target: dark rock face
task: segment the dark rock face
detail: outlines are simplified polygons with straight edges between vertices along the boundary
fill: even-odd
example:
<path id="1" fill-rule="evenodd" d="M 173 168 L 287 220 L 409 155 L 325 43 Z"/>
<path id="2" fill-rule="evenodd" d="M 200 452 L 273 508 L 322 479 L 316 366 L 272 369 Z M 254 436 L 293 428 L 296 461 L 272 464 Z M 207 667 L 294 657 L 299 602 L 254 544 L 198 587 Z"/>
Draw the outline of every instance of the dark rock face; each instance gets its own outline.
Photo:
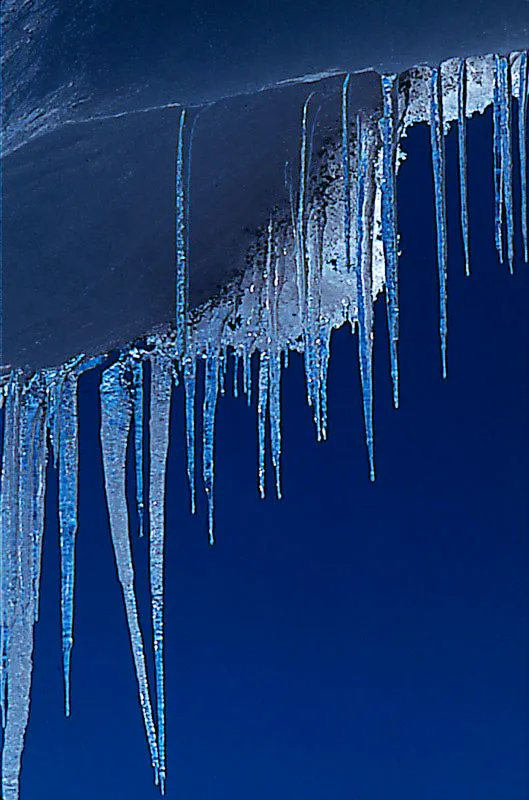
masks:
<path id="1" fill-rule="evenodd" d="M 57 365 L 79 353 L 96 354 L 131 341 L 175 319 L 175 160 L 180 112 L 176 107 L 142 113 L 131 113 L 118 118 L 67 125 L 30 142 L 4 159 L 4 363 L 33 368 Z M 289 205 L 289 189 L 285 182 L 285 164 L 293 171 L 295 190 L 299 158 L 301 108 L 311 90 L 315 92 L 311 123 L 315 123 L 312 147 L 316 151 L 327 134 L 339 130 L 341 77 L 330 77 L 313 84 L 292 84 L 247 96 L 237 96 L 189 113 L 186 125 L 185 149 L 190 172 L 185 177 L 189 200 L 189 301 L 193 308 L 217 293 L 232 277 L 244 269 L 247 250 L 273 207 Z M 373 109 L 379 102 L 379 78 L 374 72 L 357 75 L 351 95 L 351 108 Z"/>

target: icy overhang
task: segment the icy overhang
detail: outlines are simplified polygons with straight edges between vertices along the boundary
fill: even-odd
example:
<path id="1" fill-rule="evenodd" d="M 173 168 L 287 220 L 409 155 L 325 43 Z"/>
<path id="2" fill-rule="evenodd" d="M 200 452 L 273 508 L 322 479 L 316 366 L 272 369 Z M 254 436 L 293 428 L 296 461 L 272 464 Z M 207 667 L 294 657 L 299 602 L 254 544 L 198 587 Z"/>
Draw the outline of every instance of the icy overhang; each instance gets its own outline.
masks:
<path id="1" fill-rule="evenodd" d="M 33 369 L 58 365 L 81 353 L 93 355 L 123 346 L 155 330 L 169 327 L 175 318 L 175 160 L 180 107 L 169 107 L 63 126 L 26 144 L 4 159 L 4 230 L 3 234 L 4 292 L 3 363 Z M 189 302 L 195 310 L 234 286 L 247 273 L 273 210 L 287 217 L 297 186 L 300 152 L 300 129 L 303 104 L 313 94 L 309 111 L 311 175 L 317 183 L 322 148 L 340 139 L 342 74 L 291 82 L 249 95 L 240 95 L 186 112 L 186 192 L 189 204 Z M 429 118 L 428 66 L 404 72 L 399 81 L 399 113 L 401 133 L 405 126 Z M 491 56 L 468 60 L 467 115 L 484 110 L 493 100 L 494 60 Z M 375 118 L 381 114 L 381 77 L 373 71 L 352 75 L 349 90 L 349 110 L 352 119 L 358 110 Z M 445 122 L 457 118 L 457 59 L 445 63 L 442 70 Z M 326 257 L 338 259 L 343 235 L 339 221 L 332 231 L 328 224 Z M 378 267 L 377 291 L 383 284 L 384 264 Z M 513 92 L 517 92 L 517 71 L 513 63 Z M 342 177 L 338 170 L 334 177 L 339 187 Z M 340 286 L 334 288 L 338 308 Z"/>
<path id="2" fill-rule="evenodd" d="M 93 354 L 121 345 L 175 320 L 175 153 L 180 109 L 173 107 L 78 124 L 69 124 L 33 140 L 4 159 L 4 363 L 34 368 L 57 365 L 81 352 Z M 318 92 L 319 112 L 313 140 L 314 151 L 338 128 L 340 111 L 340 91 L 343 75 L 318 80 L 315 84 L 293 83 L 247 96 L 237 96 L 190 112 L 187 127 L 186 151 L 190 153 L 191 170 L 186 179 L 189 190 L 189 249 L 190 303 L 193 308 L 215 295 L 236 275 L 245 270 L 248 251 L 259 227 L 266 223 L 271 208 L 289 203 L 289 189 L 285 182 L 285 164 L 298 169 L 301 108 L 311 90 Z M 364 73 L 354 78 L 350 99 L 352 109 L 374 110 L 380 102 L 379 77 L 374 73 Z"/>

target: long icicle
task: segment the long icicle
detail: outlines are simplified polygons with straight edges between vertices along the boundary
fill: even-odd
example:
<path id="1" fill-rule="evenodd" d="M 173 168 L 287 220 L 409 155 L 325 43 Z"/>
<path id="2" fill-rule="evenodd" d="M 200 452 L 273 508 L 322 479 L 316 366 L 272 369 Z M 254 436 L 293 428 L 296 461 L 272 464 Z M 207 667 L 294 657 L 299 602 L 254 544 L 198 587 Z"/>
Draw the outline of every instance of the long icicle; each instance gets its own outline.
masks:
<path id="1" fill-rule="evenodd" d="M 184 130 L 186 115 L 186 111 L 184 107 L 180 113 L 176 160 L 176 342 L 177 354 L 181 358 L 185 350 L 187 289 L 187 254 L 186 231 L 186 205 L 184 193 Z"/>
<path id="2" fill-rule="evenodd" d="M 2 576 L 6 603 L 4 624 L 7 630 L 6 668 L 7 710 L 2 757 L 2 797 L 6 800 L 19 800 L 19 781 L 22 753 L 29 715 L 32 664 L 34 607 L 32 593 L 30 560 L 31 556 L 31 533 L 28 529 L 28 519 L 27 508 L 31 507 L 26 491 L 32 493 L 31 479 L 32 465 L 29 456 L 31 450 L 28 434 L 28 410 L 24 391 L 18 381 L 14 392 L 8 399 L 8 412 L 15 412 L 11 418 L 15 423 L 12 442 L 14 446 L 8 451 L 4 474 L 7 479 L 7 486 L 2 485 L 2 495 L 8 494 L 7 500 L 12 506 L 7 518 L 8 526 L 4 534 L 6 538 L 2 560 L 7 568 L 7 575 Z"/>
<path id="3" fill-rule="evenodd" d="M 328 383 L 328 367 L 330 355 L 330 349 L 331 327 L 329 323 L 324 323 L 320 326 L 319 343 L 319 347 L 320 351 L 319 356 L 320 376 L 321 396 L 322 438 L 324 441 L 327 437 Z"/>
<path id="4" fill-rule="evenodd" d="M 356 269 L 357 306 L 360 368 L 362 388 L 365 431 L 370 470 L 370 480 L 375 481 L 373 414 L 372 360 L 373 334 L 371 270 L 372 246 L 373 179 L 371 169 L 372 149 L 371 132 L 359 113 L 357 117 L 357 146 L 359 151 L 357 180 L 356 235 L 357 248 Z"/>
<path id="5" fill-rule="evenodd" d="M 432 68 L 430 83 L 430 131 L 434 185 L 437 238 L 437 254 L 439 281 L 440 305 L 440 330 L 442 369 L 443 379 L 447 376 L 447 247 L 446 224 L 445 156 L 443 108 L 441 72 L 439 67 Z"/>
<path id="6" fill-rule="evenodd" d="M 463 240 L 465 260 L 465 271 L 467 276 L 470 276 L 469 226 L 468 205 L 468 187 L 467 146 L 466 117 L 467 91 L 467 70 L 466 59 L 462 58 L 459 63 L 458 76 L 458 146 L 461 216 L 461 231 Z"/>
<path id="7" fill-rule="evenodd" d="M 77 375 L 70 373 L 65 378 L 62 387 L 58 411 L 59 419 L 59 516 L 61 567 L 61 610 L 63 666 L 65 701 L 65 714 L 70 717 L 70 680 L 71 658 L 73 643 L 73 618 L 75 575 L 75 548 L 78 523 L 77 517 L 78 497 L 78 471 L 79 465 L 78 442 Z"/>
<path id="8" fill-rule="evenodd" d="M 303 105 L 301 127 L 299 184 L 296 224 L 296 260 L 298 303 L 300 323 L 303 329 L 305 319 L 306 271 L 305 261 L 306 255 L 305 227 L 306 223 L 305 216 L 305 200 L 307 176 L 307 124 L 309 103 L 314 93 L 310 93 Z"/>
<path id="9" fill-rule="evenodd" d="M 281 353 L 277 346 L 274 346 L 270 354 L 270 360 L 269 364 L 270 374 L 270 392 L 269 407 L 270 421 L 271 455 L 275 472 L 276 484 L 276 495 L 279 500 L 281 497 L 281 472 L 280 468 L 281 460 Z"/>
<path id="10" fill-rule="evenodd" d="M 276 497 L 281 499 L 281 369 L 281 353 L 279 341 L 279 300 L 280 290 L 279 267 L 280 259 L 278 253 L 275 253 L 274 261 L 272 298 L 270 312 L 270 333 L 271 347 L 269 367 L 270 383 L 269 413 L 270 419 L 271 458 L 275 473 Z"/>
<path id="11" fill-rule="evenodd" d="M 190 493 L 191 513 L 194 514 L 196 510 L 195 451 L 195 405 L 196 383 L 196 359 L 192 356 L 187 355 L 184 359 L 183 366 L 183 374 L 185 394 L 186 439 L 187 461 L 187 471 Z"/>
<path id="12" fill-rule="evenodd" d="M 0 681 L 0 701 L 2 717 L 2 727 L 6 727 L 6 689 L 11 622 L 13 602 L 12 593 L 13 580 L 12 574 L 15 557 L 16 538 L 18 525 L 18 458 L 19 436 L 18 432 L 20 415 L 20 380 L 17 372 L 12 372 L 9 379 L 4 422 L 4 433 L 0 506 L 1 519 L 0 534 L 1 557 L 0 562 Z"/>
<path id="13" fill-rule="evenodd" d="M 514 250 L 514 219 L 512 185 L 511 102 L 511 88 L 509 58 L 505 56 L 496 56 L 499 79 L 500 125 L 501 171 L 506 223 L 507 253 L 510 273 L 513 274 Z"/>
<path id="14" fill-rule="evenodd" d="M 43 474 L 42 466 L 38 461 L 43 452 L 42 443 L 45 436 L 45 426 L 43 405 L 44 389 L 37 375 L 25 387 L 21 386 L 17 375 L 13 373 L 9 390 L 6 423 L 14 423 L 5 443 L 2 473 L 2 632 L 10 635 L 2 637 L 2 667 L 7 670 L 7 714 L 3 722 L 5 726 L 2 757 L 2 797 L 6 800 L 18 800 L 20 767 L 29 714 L 33 658 L 35 607 L 34 591 L 39 592 L 40 564 L 37 569 L 34 560 L 34 549 L 44 496 L 40 481 Z M 3 705 L 5 688 L 5 672 L 1 681 Z"/>
<path id="15" fill-rule="evenodd" d="M 136 501 L 139 529 L 139 536 L 142 537 L 144 533 L 144 499 L 143 476 L 143 428 L 144 424 L 143 417 L 144 393 L 143 392 L 143 361 L 134 359 L 132 362 L 133 384 L 133 405 L 134 427 L 135 472 L 136 478 Z"/>
<path id="16" fill-rule="evenodd" d="M 219 383 L 219 362 L 218 353 L 211 347 L 207 353 L 205 368 L 205 387 L 203 409 L 203 477 L 208 506 L 208 520 L 209 544 L 214 545 L 214 454 L 215 432 L 215 417 Z"/>
<path id="17" fill-rule="evenodd" d="M 34 449 L 35 479 L 35 501 L 34 530 L 33 569 L 34 620 L 39 621 L 39 604 L 40 586 L 45 509 L 46 473 L 48 458 L 48 445 L 46 431 L 45 386 L 41 386 L 41 399 L 38 416 L 36 417 L 33 435 Z"/>
<path id="18" fill-rule="evenodd" d="M 503 263 L 503 195 L 502 162 L 501 121 L 500 83 L 499 66 L 499 57 L 495 55 L 493 98 L 493 144 L 495 203 L 495 241 L 500 263 Z"/>
<path id="19" fill-rule="evenodd" d="M 265 350 L 260 353 L 258 388 L 257 419 L 258 417 L 258 481 L 259 491 L 261 499 L 265 499 L 265 466 L 266 462 L 265 458 L 266 454 L 265 450 L 266 434 L 266 422 L 268 407 L 269 383 L 269 355 Z"/>
<path id="20" fill-rule="evenodd" d="M 309 233 L 306 248 L 306 307 L 305 322 L 303 331 L 304 345 L 304 357 L 308 403 L 312 407 L 318 442 L 321 438 L 321 412 L 320 401 L 321 397 L 319 381 L 318 352 L 316 343 L 320 308 L 316 289 L 318 263 L 319 225 L 317 220 L 312 214 L 308 224 Z"/>
<path id="21" fill-rule="evenodd" d="M 396 149 L 394 91 L 396 75 L 382 75 L 383 115 L 381 122 L 383 149 L 382 210 L 382 234 L 386 272 L 386 297 L 388 330 L 394 407 L 399 408 L 399 379 L 398 356 L 399 321 L 398 276 L 397 215 L 396 190 Z"/>
<path id="22" fill-rule="evenodd" d="M 349 94 L 350 74 L 347 74 L 342 85 L 342 144 L 341 142 L 342 152 L 343 185 L 344 199 L 344 234 L 345 266 L 348 271 L 351 267 L 351 192 L 350 169 L 349 138 Z"/>
<path id="23" fill-rule="evenodd" d="M 104 371 L 100 387 L 101 407 L 101 439 L 106 496 L 111 534 L 119 580 L 122 589 L 138 686 L 139 697 L 155 778 L 155 784 L 159 784 L 159 756 L 147 675 L 143 639 L 139 623 L 137 604 L 134 585 L 134 573 L 130 540 L 128 510 L 127 505 L 125 471 L 127 444 L 131 425 L 132 405 L 128 388 L 125 384 L 122 365 L 119 361 Z"/>
<path id="24" fill-rule="evenodd" d="M 163 639 L 163 577 L 165 514 L 165 492 L 172 385 L 172 366 L 169 361 L 155 355 L 151 360 L 150 428 L 149 513 L 150 545 L 150 575 L 157 705 L 159 772 L 161 791 L 164 795 L 166 774 L 165 753 L 165 708 Z"/>
<path id="25" fill-rule="evenodd" d="M 527 51 L 523 51 L 520 56 L 519 77 L 518 120 L 521 196 L 521 223 L 524 248 L 524 259 L 527 264 L 529 262 L 528 205 L 527 174 L 527 128 L 528 90 L 529 81 L 528 70 L 528 64 L 529 60 Z"/>

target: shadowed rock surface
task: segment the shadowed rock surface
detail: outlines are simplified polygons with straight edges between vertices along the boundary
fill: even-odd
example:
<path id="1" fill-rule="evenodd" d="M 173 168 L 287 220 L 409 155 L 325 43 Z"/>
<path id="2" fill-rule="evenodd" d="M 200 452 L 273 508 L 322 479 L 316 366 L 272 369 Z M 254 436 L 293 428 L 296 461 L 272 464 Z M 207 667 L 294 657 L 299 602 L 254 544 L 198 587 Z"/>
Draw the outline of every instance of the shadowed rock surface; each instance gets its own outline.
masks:
<path id="1" fill-rule="evenodd" d="M 277 80 L 330 68 L 352 71 L 373 65 L 386 71 L 400 69 L 420 62 L 527 46 L 529 6 L 525 1 L 429 4 L 411 0 L 397 4 L 386 2 L 333 4 L 331 9 L 305 2 L 289 4 L 287 11 L 263 3 L 250 14 L 230 6 L 230 13 L 218 6 L 153 3 L 146 24 L 144 3 L 107 2 L 99 6 L 80 1 L 67 8 L 57 3 L 4 4 L 4 123 L 7 145 L 18 148 L 3 158 L 3 364 L 34 368 L 57 365 L 81 351 L 91 355 L 122 345 L 174 319 L 175 210 L 175 159 L 180 109 L 176 107 L 138 111 L 146 106 L 179 102 L 202 104 L 189 110 L 186 125 L 186 155 L 192 142 L 189 206 L 190 305 L 195 307 L 214 295 L 244 267 L 247 250 L 272 207 L 288 205 L 285 163 L 295 176 L 298 168 L 301 109 L 309 93 L 315 91 L 311 122 L 314 150 L 340 126 L 340 76 L 323 77 L 315 83 L 290 83 L 263 91 L 256 90 Z M 355 75 L 351 83 L 350 110 L 376 108 L 380 101 L 379 77 L 374 72 Z M 84 116 L 123 113 L 120 117 L 82 121 Z"/>

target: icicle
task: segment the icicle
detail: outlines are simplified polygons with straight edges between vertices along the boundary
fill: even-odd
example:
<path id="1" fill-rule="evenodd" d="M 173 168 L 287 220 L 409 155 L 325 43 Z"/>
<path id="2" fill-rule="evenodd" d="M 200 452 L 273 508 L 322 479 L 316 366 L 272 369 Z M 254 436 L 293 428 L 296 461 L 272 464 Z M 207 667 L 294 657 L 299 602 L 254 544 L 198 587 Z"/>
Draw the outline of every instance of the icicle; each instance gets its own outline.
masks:
<path id="1" fill-rule="evenodd" d="M 34 620 L 37 621 L 39 617 L 39 593 L 42 557 L 42 547 L 44 527 L 46 479 L 46 472 L 48 457 L 48 451 L 46 431 L 46 418 L 44 404 L 45 393 L 44 386 L 40 388 L 41 396 L 38 414 L 35 421 L 33 437 L 34 447 L 35 481 L 34 541 L 33 560 L 33 585 L 34 607 Z"/>
<path id="2" fill-rule="evenodd" d="M 238 379 L 239 367 L 240 355 L 238 352 L 234 352 L 233 357 L 234 355 L 233 370 L 233 394 L 234 398 L 238 398 Z"/>
<path id="3" fill-rule="evenodd" d="M 196 378 L 196 362 L 195 358 L 191 356 L 187 356 L 184 360 L 183 365 L 184 369 L 183 374 L 184 379 L 185 397 L 186 433 L 187 455 L 187 472 L 190 491 L 191 507 L 191 513 L 194 514 L 196 510 L 195 493 L 195 400 Z"/>
<path id="4" fill-rule="evenodd" d="M 59 407 L 57 411 L 59 423 L 59 517 L 61 564 L 61 610 L 63 666 L 66 717 L 70 715 L 70 676 L 71 654 L 73 643 L 73 615 L 75 572 L 75 543 L 78 524 L 77 517 L 78 495 L 78 425 L 77 402 L 77 376 L 70 372 L 63 381 Z"/>
<path id="5" fill-rule="evenodd" d="M 527 264 L 529 261 L 528 205 L 527 176 L 527 120 L 528 98 L 528 55 L 526 50 L 520 55 L 519 78 L 518 119 L 519 148 L 520 158 L 521 198 L 521 223 L 524 248 L 524 259 Z"/>
<path id="6" fill-rule="evenodd" d="M 444 130 L 442 99 L 442 85 L 440 68 L 436 67 L 431 71 L 430 94 L 430 131 L 435 198 L 437 238 L 437 253 L 439 280 L 440 302 L 440 331 L 443 379 L 447 376 L 446 354 L 447 346 L 447 248 L 446 225 L 445 159 Z"/>
<path id="7" fill-rule="evenodd" d="M 186 321 L 187 279 L 187 255 L 186 232 L 186 206 L 184 194 L 184 128 L 186 116 L 186 111 L 184 107 L 180 114 L 176 162 L 176 345 L 178 357 L 182 357 L 185 349 Z"/>
<path id="8" fill-rule="evenodd" d="M 268 405 L 269 373 L 269 357 L 267 353 L 263 351 L 260 355 L 258 387 L 258 403 L 257 405 L 259 454 L 258 463 L 258 478 L 259 492 L 262 499 L 265 497 L 265 451 L 266 429 L 266 421 Z"/>
<path id="9" fill-rule="evenodd" d="M 274 260 L 273 281 L 273 285 L 271 305 L 271 336 L 276 343 L 278 343 L 279 331 L 279 307 L 280 285 L 279 269 L 280 257 L 278 253 L 276 252 Z"/>
<path id="10" fill-rule="evenodd" d="M 252 381 L 251 366 L 251 352 L 247 349 L 243 354 L 243 390 L 247 398 L 247 405 L 250 406 L 251 402 L 251 385 Z"/>
<path id="11" fill-rule="evenodd" d="M 150 576 L 157 700 L 158 746 L 160 786 L 163 795 L 166 775 L 165 756 L 165 703 L 164 680 L 163 639 L 163 572 L 165 517 L 165 493 L 172 383 L 171 363 L 167 360 L 156 356 L 151 359 L 150 434 L 149 522 L 150 530 Z"/>
<path id="12" fill-rule="evenodd" d="M 304 356 L 308 404 L 312 406 L 318 441 L 322 440 L 321 423 L 321 399 L 320 372 L 318 356 L 319 352 L 317 342 L 320 312 L 322 230 L 318 220 L 313 217 L 309 228 L 310 232 L 307 248 L 307 274 L 306 313 L 304 331 Z"/>
<path id="13" fill-rule="evenodd" d="M 507 249 L 509 268 L 512 275 L 514 256 L 514 219 L 512 185 L 512 156 L 511 133 L 511 95 L 509 57 L 504 56 L 496 56 L 496 70 L 499 77 L 499 97 L 501 168 L 501 178 L 502 183 L 507 231 Z"/>
<path id="14" fill-rule="evenodd" d="M 466 59 L 462 58 L 459 63 L 458 78 L 458 144 L 461 212 L 461 228 L 464 248 L 465 260 L 465 267 L 466 275 L 470 277 L 469 233 L 468 210 L 467 154 L 466 125 L 467 72 L 466 63 Z"/>
<path id="15" fill-rule="evenodd" d="M 159 783 L 159 762 L 157 742 L 147 678 L 143 640 L 140 628 L 134 584 L 134 573 L 130 543 L 125 474 L 126 454 L 132 414 L 132 407 L 128 387 L 124 386 L 123 366 L 118 362 L 104 371 L 100 387 L 101 403 L 101 438 L 106 497 L 110 521 L 110 527 L 119 581 L 122 588 L 137 679 L 140 703 L 155 776 L 155 783 Z"/>
<path id="16" fill-rule="evenodd" d="M 264 301 L 265 323 L 268 344 L 274 335 L 273 304 L 273 295 L 274 291 L 272 269 L 272 263 L 274 247 L 273 242 L 273 235 L 274 229 L 272 216 L 270 215 L 268 227 L 265 268 L 263 276 Z"/>
<path id="17" fill-rule="evenodd" d="M 372 160 L 373 153 L 371 131 L 363 124 L 362 116 L 357 116 L 357 140 L 359 151 L 357 182 L 357 199 L 356 220 L 357 242 L 356 275 L 358 320 L 359 330 L 359 354 L 366 438 L 370 469 L 370 480 L 375 480 L 374 455 L 372 364 L 373 330 L 373 307 L 371 277 L 373 193 Z"/>
<path id="18" fill-rule="evenodd" d="M 143 479 L 143 406 L 144 402 L 143 387 L 143 361 L 134 359 L 131 365 L 133 376 L 133 406 L 134 428 L 135 463 L 136 485 L 136 498 L 137 512 L 139 524 L 139 537 L 144 536 L 144 502 Z"/>
<path id="19" fill-rule="evenodd" d="M 323 324 L 320 328 L 319 341 L 319 346 L 320 350 L 319 357 L 321 397 L 321 415 L 322 439 L 326 439 L 327 435 L 328 381 L 328 367 L 330 355 L 330 347 L 331 327 L 327 324 Z"/>
<path id="20" fill-rule="evenodd" d="M 349 120 L 348 105 L 350 74 L 347 74 L 342 85 L 342 158 L 343 178 L 344 200 L 344 235 L 345 261 L 346 269 L 350 271 L 351 265 L 351 194 L 350 171 L 349 140 Z"/>
<path id="21" fill-rule="evenodd" d="M 0 700 L 2 716 L 2 724 L 5 729 L 6 722 L 6 686 L 12 610 L 14 599 L 12 595 L 13 589 L 13 579 L 12 575 L 16 553 L 16 541 L 18 525 L 18 464 L 20 401 L 20 390 L 18 373 L 13 372 L 10 376 L 5 411 L 1 493 L 0 500 L 1 506 L 0 545 L 1 549 L 0 570 Z"/>
<path id="22" fill-rule="evenodd" d="M 208 504 L 208 517 L 209 543 L 214 545 L 214 450 L 215 428 L 215 416 L 219 382 L 219 360 L 218 353 L 211 349 L 208 349 L 205 368 L 205 388 L 203 408 L 203 478 Z"/>
<path id="23" fill-rule="evenodd" d="M 52 377 L 49 378 L 48 389 L 47 423 L 52 449 L 53 464 L 56 470 L 58 466 L 59 447 L 58 444 L 59 434 L 58 430 L 59 422 L 58 410 L 60 402 L 60 394 L 62 386 L 62 379 L 59 378 L 59 374 L 55 373 Z"/>
<path id="24" fill-rule="evenodd" d="M 225 396 L 226 386 L 227 357 L 226 348 L 219 353 L 219 389 L 221 396 Z"/>
<path id="25" fill-rule="evenodd" d="M 382 234 L 386 272 L 387 317 L 394 405 L 398 409 L 399 401 L 398 345 L 399 331 L 398 267 L 397 224 L 396 181 L 395 175 L 396 149 L 394 95 L 395 75 L 383 75 L 382 79 L 383 105 L 383 116 L 381 123 L 383 150 L 382 209 Z"/>
<path id="26" fill-rule="evenodd" d="M 271 450 L 272 462 L 275 470 L 276 484 L 276 493 L 279 500 L 281 497 L 281 474 L 280 470 L 281 452 L 281 352 L 276 348 L 270 354 L 270 391 L 269 408 L 271 436 Z"/>
<path id="27" fill-rule="evenodd" d="M 35 615 L 34 580 L 35 567 L 34 563 L 35 525 L 39 518 L 40 487 L 38 483 L 41 467 L 36 460 L 41 452 L 34 439 L 43 437 L 44 423 L 41 388 L 38 379 L 33 379 L 28 386 L 21 388 L 18 375 L 13 372 L 10 382 L 5 422 L 7 426 L 2 469 L 2 557 L 1 595 L 2 599 L 2 674 L 1 685 L 4 732 L 2 759 L 2 797 L 6 800 L 18 800 L 20 767 L 26 729 L 28 724 L 33 660 L 33 628 Z M 5 698 L 7 682 L 7 713 L 5 713 Z"/>
<path id="28" fill-rule="evenodd" d="M 307 120 L 309 103 L 315 93 L 311 93 L 306 100 L 303 107 L 300 155 L 300 170 L 298 204 L 296 226 L 296 261 L 299 313 L 304 345 L 304 356 L 307 391 L 307 403 L 314 408 L 314 415 L 319 439 L 320 421 L 318 374 L 315 356 L 315 338 L 317 310 L 315 307 L 314 284 L 316 278 L 315 271 L 315 261 L 318 257 L 314 253 L 314 235 L 307 236 L 307 225 L 305 205 L 308 167 L 306 154 L 307 146 Z"/>
<path id="29" fill-rule="evenodd" d="M 303 326 L 305 314 L 306 279 L 305 272 L 306 245 L 305 240 L 305 199 L 307 176 L 307 128 L 308 106 L 314 93 L 311 92 L 303 105 L 300 153 L 300 165 L 299 182 L 298 203 L 296 225 L 296 263 L 298 298 L 298 305 L 301 325 Z"/>
<path id="30" fill-rule="evenodd" d="M 493 146 L 494 168 L 495 202 L 495 241 L 500 263 L 503 263 L 503 241 L 502 237 L 503 215 L 503 195 L 502 162 L 501 119 L 501 110 L 499 64 L 497 55 L 495 57 L 494 81 L 493 98 Z"/>

